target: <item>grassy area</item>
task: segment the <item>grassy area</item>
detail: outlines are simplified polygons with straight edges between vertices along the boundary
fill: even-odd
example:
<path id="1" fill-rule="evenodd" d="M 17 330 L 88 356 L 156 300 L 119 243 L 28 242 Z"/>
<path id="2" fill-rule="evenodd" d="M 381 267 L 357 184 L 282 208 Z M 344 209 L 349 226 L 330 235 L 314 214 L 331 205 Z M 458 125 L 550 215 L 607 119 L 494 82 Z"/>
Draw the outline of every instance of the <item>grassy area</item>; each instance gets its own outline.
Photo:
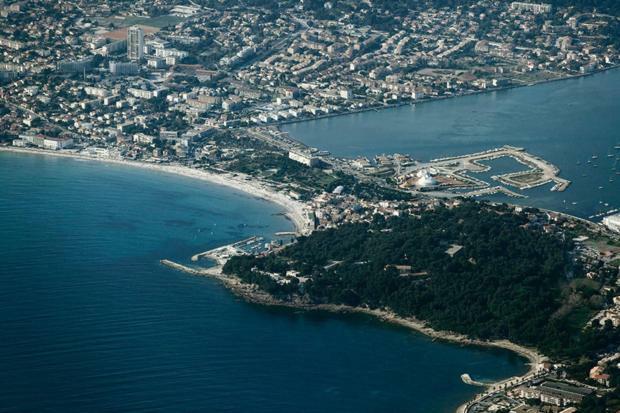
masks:
<path id="1" fill-rule="evenodd" d="M 607 245 L 616 247 L 620 247 L 620 240 L 610 239 L 607 240 Z"/>
<path id="2" fill-rule="evenodd" d="M 570 284 L 571 288 L 575 290 L 588 291 L 595 292 L 599 290 L 601 286 L 599 282 L 588 278 L 578 278 L 573 280 Z"/>
<path id="3" fill-rule="evenodd" d="M 108 19 L 108 23 L 112 23 L 118 27 L 125 27 L 135 25 L 142 25 L 154 27 L 158 28 L 162 28 L 171 25 L 175 25 L 185 20 L 184 18 L 176 16 L 168 15 L 161 15 L 163 16 L 151 17 L 129 16 L 124 19 Z"/>
<path id="4" fill-rule="evenodd" d="M 557 73 L 553 73 L 542 71 L 537 72 L 533 72 L 519 76 L 519 80 L 523 81 L 527 83 L 537 82 L 557 79 L 562 77 L 562 75 Z"/>
<path id="5" fill-rule="evenodd" d="M 325 190 L 330 191 L 338 184 L 339 177 L 325 173 L 321 168 L 311 168 L 296 162 L 277 152 L 253 152 L 250 154 L 246 153 L 239 155 L 231 165 L 229 169 L 256 176 L 260 175 L 267 176 L 271 179 L 278 182 L 301 185 L 311 191 L 321 191 Z"/>
<path id="6" fill-rule="evenodd" d="M 613 255 L 620 255 L 620 241 L 604 236 L 595 236 L 585 243 L 592 248 L 593 248 L 602 253 L 609 253 Z"/>
<path id="7" fill-rule="evenodd" d="M 577 331 L 583 328 L 590 319 L 591 319 L 595 312 L 589 308 L 585 306 L 580 306 L 573 309 L 566 317 L 567 324 L 573 328 Z"/>
<path id="8" fill-rule="evenodd" d="M 527 172 L 520 175 L 516 175 L 511 177 L 511 181 L 512 180 L 519 183 L 528 184 L 539 181 L 542 178 L 543 174 L 539 172 L 537 172 L 529 173 Z"/>
<path id="9" fill-rule="evenodd" d="M 598 235 L 594 236 L 591 236 L 591 240 L 596 242 L 605 244 L 612 247 L 620 247 L 620 238 L 615 238 L 605 235 Z"/>

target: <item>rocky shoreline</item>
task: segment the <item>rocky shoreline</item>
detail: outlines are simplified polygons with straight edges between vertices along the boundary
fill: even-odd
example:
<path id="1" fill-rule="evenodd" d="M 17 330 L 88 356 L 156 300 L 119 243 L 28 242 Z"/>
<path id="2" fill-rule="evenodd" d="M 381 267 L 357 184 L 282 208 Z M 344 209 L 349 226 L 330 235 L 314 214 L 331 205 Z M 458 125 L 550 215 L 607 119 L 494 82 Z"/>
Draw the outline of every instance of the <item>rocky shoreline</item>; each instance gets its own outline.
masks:
<path id="1" fill-rule="evenodd" d="M 375 309 L 332 304 L 316 304 L 297 299 L 292 301 L 281 300 L 261 290 L 256 285 L 243 283 L 239 277 L 223 274 L 221 265 L 206 269 L 195 269 L 187 267 L 175 269 L 199 276 L 207 276 L 217 280 L 234 294 L 247 302 L 260 305 L 284 307 L 307 311 L 323 311 L 342 314 L 351 313 L 363 314 L 375 317 L 381 321 L 402 326 L 423 334 L 433 339 L 455 343 L 455 344 L 497 348 L 511 351 L 528 360 L 528 371 L 517 377 L 512 377 L 493 383 L 488 384 L 488 388 L 497 388 L 507 382 L 517 380 L 524 380 L 537 372 L 541 363 L 548 359 L 535 349 L 519 345 L 506 340 L 495 340 L 491 341 L 474 339 L 462 334 L 448 331 L 435 330 L 425 322 L 412 317 L 402 317 L 387 309 Z M 465 412 L 468 402 L 458 407 L 457 412 Z"/>
<path id="2" fill-rule="evenodd" d="M 176 270 L 199 276 L 206 276 L 216 279 L 233 293 L 248 302 L 261 305 L 285 307 L 308 311 L 325 311 L 335 313 L 352 313 L 363 314 L 375 317 L 381 321 L 399 325 L 423 334 L 434 339 L 451 342 L 462 345 L 470 345 L 499 348 L 509 350 L 528 360 L 529 369 L 523 376 L 510 378 L 509 380 L 522 379 L 534 373 L 545 357 L 535 350 L 518 345 L 506 340 L 488 341 L 473 339 L 462 334 L 446 331 L 439 331 L 432 328 L 424 322 L 411 317 L 401 317 L 387 309 L 375 309 L 332 304 L 315 304 L 298 299 L 290 301 L 282 300 L 260 290 L 257 286 L 243 283 L 238 277 L 223 274 L 221 265 L 209 268 L 192 268 L 162 260 L 162 263 Z M 74 152 L 16 148 L 0 146 L 0 152 L 8 152 L 47 155 L 118 164 L 180 175 L 230 187 L 275 203 L 286 209 L 286 214 L 293 222 L 298 232 L 303 233 L 307 228 L 303 204 L 293 200 L 265 184 L 241 174 L 219 173 L 189 168 L 181 165 L 152 164 L 145 162 L 106 158 L 91 157 Z M 492 387 L 500 385 L 503 381 L 488 385 Z M 468 404 L 463 404 L 458 411 L 462 411 Z"/>

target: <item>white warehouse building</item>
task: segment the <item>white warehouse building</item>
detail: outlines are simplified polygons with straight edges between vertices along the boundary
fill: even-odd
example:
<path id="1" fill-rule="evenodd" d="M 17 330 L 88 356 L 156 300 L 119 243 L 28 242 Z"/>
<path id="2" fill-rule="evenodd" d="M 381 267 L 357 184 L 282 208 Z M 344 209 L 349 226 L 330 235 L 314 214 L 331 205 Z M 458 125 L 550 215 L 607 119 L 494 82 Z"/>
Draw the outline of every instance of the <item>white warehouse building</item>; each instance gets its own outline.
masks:
<path id="1" fill-rule="evenodd" d="M 289 153 L 289 157 L 290 159 L 308 166 L 311 167 L 317 166 L 319 164 L 319 160 L 317 157 L 313 156 L 310 154 L 300 152 L 290 151 Z"/>
<path id="2" fill-rule="evenodd" d="M 615 214 L 604 218 L 602 222 L 607 228 L 615 232 L 616 232 L 620 233 L 620 214 Z"/>

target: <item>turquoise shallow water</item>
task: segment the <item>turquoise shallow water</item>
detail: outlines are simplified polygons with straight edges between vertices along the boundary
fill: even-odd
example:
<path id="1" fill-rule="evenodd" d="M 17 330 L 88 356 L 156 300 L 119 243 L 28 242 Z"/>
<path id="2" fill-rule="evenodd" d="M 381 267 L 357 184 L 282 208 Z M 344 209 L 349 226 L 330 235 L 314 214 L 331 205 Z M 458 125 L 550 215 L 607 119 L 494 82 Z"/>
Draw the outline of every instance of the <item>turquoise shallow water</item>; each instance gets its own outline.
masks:
<path id="1" fill-rule="evenodd" d="M 526 191 L 527 201 L 497 196 L 491 199 L 521 203 L 559 210 L 580 216 L 586 217 L 620 207 L 620 151 L 613 147 L 620 144 L 620 68 L 588 77 L 426 103 L 375 112 L 368 112 L 289 125 L 284 128 L 294 137 L 309 145 L 329 151 L 338 156 L 372 156 L 383 153 L 407 153 L 420 160 L 477 152 L 508 144 L 521 147 L 552 162 L 561 169 L 561 176 L 571 180 L 574 184 L 564 193 L 549 192 L 551 185 Z M 503 172 L 501 161 L 489 176 Z M 592 155 L 599 157 L 592 161 Z"/>
<path id="2" fill-rule="evenodd" d="M 479 389 L 462 384 L 459 375 L 467 372 L 480 379 L 497 379 L 524 372 L 523 360 L 507 352 L 437 343 L 402 328 L 386 325 L 366 317 L 302 312 L 251 305 L 240 301 L 211 279 L 193 277 L 161 267 L 157 261 L 164 257 L 182 260 L 199 251 L 251 235 L 271 236 L 275 231 L 290 230 L 291 225 L 272 204 L 223 188 L 176 176 L 120 166 L 34 155 L 0 153 L 0 349 L 0 412 L 130 412 L 149 411 L 262 412 L 450 412 Z"/>

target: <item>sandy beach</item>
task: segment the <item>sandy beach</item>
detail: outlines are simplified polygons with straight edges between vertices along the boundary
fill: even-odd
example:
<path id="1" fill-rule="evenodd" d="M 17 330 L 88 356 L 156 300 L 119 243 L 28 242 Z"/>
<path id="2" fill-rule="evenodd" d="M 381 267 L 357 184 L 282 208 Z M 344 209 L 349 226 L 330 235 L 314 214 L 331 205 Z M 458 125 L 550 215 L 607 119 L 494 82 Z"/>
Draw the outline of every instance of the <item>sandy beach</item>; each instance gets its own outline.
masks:
<path id="1" fill-rule="evenodd" d="M 160 164 L 109 158 L 89 156 L 72 151 L 57 151 L 29 148 L 21 148 L 0 146 L 0 151 L 16 153 L 35 154 L 103 162 L 146 169 L 159 172 L 169 173 L 181 176 L 200 180 L 214 184 L 229 187 L 274 203 L 284 208 L 285 214 L 293 223 L 298 234 L 308 234 L 311 230 L 311 224 L 307 216 L 305 205 L 281 192 L 274 186 L 250 176 L 241 173 L 235 174 L 223 171 L 215 172 L 192 168 L 178 164 Z"/>
<path id="2" fill-rule="evenodd" d="M 135 161 L 93 157 L 74 152 L 6 147 L 0 147 L 0 151 L 74 158 L 91 161 L 97 161 L 147 169 L 197 179 L 218 185 L 230 187 L 277 204 L 283 207 L 299 233 L 305 234 L 311 232 L 306 213 L 306 208 L 302 203 L 292 199 L 268 184 L 243 174 L 233 174 L 226 172 L 218 173 L 191 168 L 176 164 L 158 164 Z M 313 304 L 297 302 L 288 302 L 277 300 L 268 294 L 261 292 L 253 286 L 241 283 L 238 278 L 225 275 L 221 272 L 221 266 L 202 270 L 194 271 L 194 275 L 206 275 L 214 277 L 221 281 L 235 293 L 242 296 L 249 301 L 261 304 L 287 306 L 312 310 L 320 310 L 336 312 L 350 312 L 363 313 L 374 316 L 384 321 L 401 325 L 417 331 L 433 338 L 455 342 L 468 345 L 477 345 L 495 347 L 511 350 L 528 359 L 533 368 L 546 358 L 534 350 L 512 343 L 506 340 L 498 341 L 485 341 L 473 339 L 461 334 L 450 332 L 434 330 L 422 321 L 411 318 L 400 317 L 390 311 L 328 304 Z"/>
<path id="3" fill-rule="evenodd" d="M 462 345 L 473 345 L 506 349 L 516 353 L 528 360 L 529 369 L 524 375 L 507 379 L 489 385 L 487 391 L 492 391 L 508 381 L 523 380 L 536 372 L 540 363 L 547 358 L 533 349 L 518 345 L 507 340 L 487 341 L 470 338 L 462 334 L 446 331 L 439 331 L 432 328 L 426 323 L 411 317 L 402 317 L 387 309 L 374 309 L 331 304 L 314 304 L 300 300 L 288 301 L 280 300 L 261 290 L 257 286 L 243 283 L 238 277 L 223 274 L 221 264 L 211 268 L 188 267 L 163 259 L 161 263 L 171 268 L 198 276 L 207 276 L 216 279 L 236 295 L 249 302 L 264 305 L 288 307 L 311 311 L 326 311 L 336 313 L 359 313 L 372 316 L 382 321 L 403 326 L 426 335 L 434 339 L 452 342 Z M 196 169 L 177 164 L 159 164 L 136 161 L 88 156 L 72 151 L 53 151 L 37 149 L 6 147 L 0 146 L 0 151 L 17 153 L 34 154 L 103 162 L 147 169 L 154 171 L 174 174 L 232 188 L 280 205 L 294 224 L 298 234 L 307 234 L 312 231 L 304 204 L 291 198 L 277 189 L 274 185 L 243 174 L 234 174 L 222 171 L 215 172 Z M 459 407 L 458 412 L 466 412 L 467 403 Z"/>

